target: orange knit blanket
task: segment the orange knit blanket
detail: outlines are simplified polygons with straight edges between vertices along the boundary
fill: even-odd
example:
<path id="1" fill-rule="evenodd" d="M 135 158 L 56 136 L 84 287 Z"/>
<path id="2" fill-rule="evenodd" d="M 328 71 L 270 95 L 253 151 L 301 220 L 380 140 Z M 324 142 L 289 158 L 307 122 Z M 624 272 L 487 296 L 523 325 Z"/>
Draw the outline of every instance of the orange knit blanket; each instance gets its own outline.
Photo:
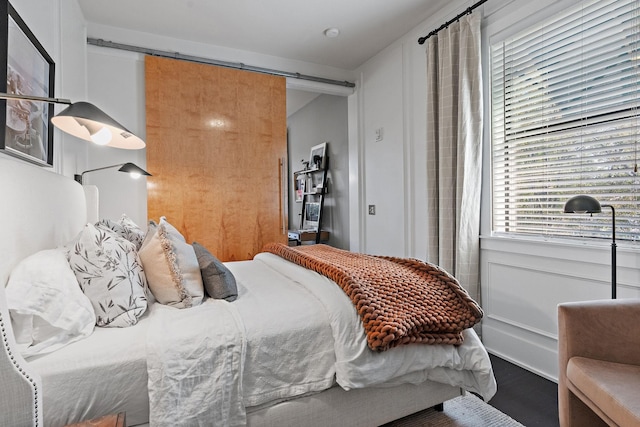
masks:
<path id="1" fill-rule="evenodd" d="M 338 249 L 325 245 L 314 245 L 291 247 L 276 242 L 265 245 L 264 250 L 324 275 L 337 283 L 351 299 L 363 323 L 369 346 L 373 351 L 382 351 L 400 345 L 413 343 L 436 344 L 461 344 L 463 340 L 462 331 L 478 323 L 483 315 L 482 310 L 453 276 L 436 266 L 419 260 L 361 254 Z"/>

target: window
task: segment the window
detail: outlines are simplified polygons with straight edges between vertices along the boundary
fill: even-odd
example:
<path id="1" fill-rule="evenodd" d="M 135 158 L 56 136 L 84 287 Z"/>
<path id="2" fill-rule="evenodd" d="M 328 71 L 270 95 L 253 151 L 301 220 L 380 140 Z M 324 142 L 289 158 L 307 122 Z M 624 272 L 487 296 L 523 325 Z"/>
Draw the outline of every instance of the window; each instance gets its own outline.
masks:
<path id="1" fill-rule="evenodd" d="M 640 236 L 640 182 L 638 168 L 639 129 L 638 100 L 640 93 L 640 0 L 600 0 L 583 3 L 515 36 L 491 45 L 492 99 L 492 223 L 494 233 L 546 236 L 593 237 L 611 238 L 611 214 L 606 208 L 601 215 L 570 215 L 562 213 L 564 204 L 573 195 L 587 194 L 616 208 L 616 236 L 624 240 L 638 240 Z"/>

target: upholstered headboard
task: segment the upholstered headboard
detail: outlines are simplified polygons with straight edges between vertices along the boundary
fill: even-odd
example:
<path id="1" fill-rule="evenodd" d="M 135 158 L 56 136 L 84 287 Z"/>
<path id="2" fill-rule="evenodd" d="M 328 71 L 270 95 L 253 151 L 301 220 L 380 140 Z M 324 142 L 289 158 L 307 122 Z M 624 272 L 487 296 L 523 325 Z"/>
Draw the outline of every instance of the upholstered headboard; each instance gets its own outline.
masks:
<path id="1" fill-rule="evenodd" d="M 39 390 L 41 386 L 39 376 L 32 371 L 17 351 L 9 317 L 4 289 L 12 269 L 20 260 L 40 250 L 54 248 L 71 240 L 82 228 L 87 220 L 85 189 L 72 179 L 55 173 L 47 169 L 9 158 L 0 156 L 0 223 L 3 231 L 0 240 L 0 361 L 0 426 L 42 426 L 42 405 Z M 90 188 L 90 198 L 95 197 L 97 207 L 97 191 Z M 96 217 L 95 211 L 91 216 Z"/>

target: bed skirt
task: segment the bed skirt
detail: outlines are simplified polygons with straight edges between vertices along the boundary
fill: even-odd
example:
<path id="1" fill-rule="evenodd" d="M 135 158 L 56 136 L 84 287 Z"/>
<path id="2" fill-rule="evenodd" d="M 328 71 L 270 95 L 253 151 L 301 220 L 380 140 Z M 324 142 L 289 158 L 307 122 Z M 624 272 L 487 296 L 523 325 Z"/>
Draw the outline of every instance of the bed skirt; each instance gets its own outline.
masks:
<path id="1" fill-rule="evenodd" d="M 377 426 L 412 414 L 439 404 L 462 395 L 461 388 L 429 381 L 417 385 L 407 384 L 390 387 L 375 387 L 345 391 L 337 385 L 323 392 L 259 408 L 247 408 L 247 427 L 278 427 L 287 426 L 306 427 L 329 426 L 341 427 L 346 425 L 355 427 L 359 426 L 366 427 Z M 149 427 L 148 423 L 138 425 L 138 427 Z"/>

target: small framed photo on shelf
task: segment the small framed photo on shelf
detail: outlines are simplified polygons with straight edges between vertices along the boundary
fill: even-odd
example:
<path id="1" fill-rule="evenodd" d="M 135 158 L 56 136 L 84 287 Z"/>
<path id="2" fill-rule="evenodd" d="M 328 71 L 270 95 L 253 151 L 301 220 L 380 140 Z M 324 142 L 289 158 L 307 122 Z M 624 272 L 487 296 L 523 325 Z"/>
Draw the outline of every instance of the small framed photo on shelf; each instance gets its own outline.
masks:
<path id="1" fill-rule="evenodd" d="M 295 201 L 298 202 L 302 202 L 305 190 L 306 182 L 306 177 L 303 175 L 298 175 L 297 177 L 296 175 L 295 186 Z"/>
<path id="2" fill-rule="evenodd" d="M 0 31 L 4 45 L 0 45 L 0 91 L 9 94 L 50 98 L 54 96 L 54 62 L 15 10 L 7 0 L 0 0 Z M 53 166 L 53 130 L 49 119 L 53 116 L 53 104 L 47 102 L 16 99 L 0 100 L 0 131 L 4 134 L 0 141 L 0 151 L 43 166 Z"/>
<path id="3" fill-rule="evenodd" d="M 327 142 L 323 142 L 323 143 L 316 145 L 311 148 L 309 163 L 309 169 L 324 169 L 326 165 L 325 157 L 327 145 Z"/>

